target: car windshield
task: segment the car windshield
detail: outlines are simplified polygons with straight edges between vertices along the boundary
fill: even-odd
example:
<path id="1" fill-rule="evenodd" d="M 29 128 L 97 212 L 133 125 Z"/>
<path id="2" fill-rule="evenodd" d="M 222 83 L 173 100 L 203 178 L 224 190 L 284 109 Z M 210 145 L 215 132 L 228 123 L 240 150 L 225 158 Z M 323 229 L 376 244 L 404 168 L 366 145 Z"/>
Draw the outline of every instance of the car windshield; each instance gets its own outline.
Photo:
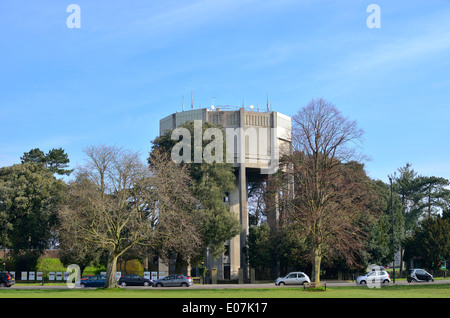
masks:
<path id="1" fill-rule="evenodd" d="M 367 276 L 380 276 L 380 272 L 372 271 L 368 273 Z"/>

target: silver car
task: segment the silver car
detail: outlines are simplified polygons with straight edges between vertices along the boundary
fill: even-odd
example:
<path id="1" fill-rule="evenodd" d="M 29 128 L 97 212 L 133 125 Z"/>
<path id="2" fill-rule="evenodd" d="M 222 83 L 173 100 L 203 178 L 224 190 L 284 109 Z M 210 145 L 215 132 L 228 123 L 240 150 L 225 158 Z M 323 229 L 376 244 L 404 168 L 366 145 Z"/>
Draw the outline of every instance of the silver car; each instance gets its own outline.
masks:
<path id="1" fill-rule="evenodd" d="M 153 287 L 188 287 L 194 284 L 193 283 L 192 277 L 178 274 L 173 274 L 160 279 L 153 281 Z"/>
<path id="2" fill-rule="evenodd" d="M 299 284 L 310 283 L 310 278 L 303 272 L 292 272 L 283 277 L 280 277 L 275 280 L 275 285 L 279 286 L 286 285 L 292 285 Z"/>
<path id="3" fill-rule="evenodd" d="M 389 283 L 390 281 L 390 277 L 389 275 L 385 270 L 377 271 L 374 270 L 364 275 L 356 277 L 356 283 L 359 284 L 366 284 L 385 283 Z"/>

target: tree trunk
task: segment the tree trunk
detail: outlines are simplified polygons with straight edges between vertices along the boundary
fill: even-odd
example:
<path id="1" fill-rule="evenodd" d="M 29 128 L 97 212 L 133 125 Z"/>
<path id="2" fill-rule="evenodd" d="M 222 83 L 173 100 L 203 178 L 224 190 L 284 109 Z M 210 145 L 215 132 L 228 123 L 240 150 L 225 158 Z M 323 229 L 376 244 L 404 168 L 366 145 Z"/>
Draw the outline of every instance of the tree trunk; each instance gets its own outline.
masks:
<path id="1" fill-rule="evenodd" d="M 316 288 L 320 286 L 320 275 L 321 257 L 321 248 L 319 244 L 314 250 L 314 263 L 313 265 L 314 269 L 314 273 L 313 280 L 316 284 Z"/>
<path id="2" fill-rule="evenodd" d="M 104 288 L 116 288 L 117 286 L 116 272 L 117 268 L 117 260 L 119 256 L 120 255 L 116 255 L 116 253 L 112 252 L 108 258 L 107 269 L 106 276 L 106 280 Z"/>
<path id="3" fill-rule="evenodd" d="M 175 265 L 175 273 L 178 274 L 183 274 L 183 269 L 186 264 L 186 262 L 182 260 L 182 259 L 179 253 L 177 253 L 177 255 Z"/>

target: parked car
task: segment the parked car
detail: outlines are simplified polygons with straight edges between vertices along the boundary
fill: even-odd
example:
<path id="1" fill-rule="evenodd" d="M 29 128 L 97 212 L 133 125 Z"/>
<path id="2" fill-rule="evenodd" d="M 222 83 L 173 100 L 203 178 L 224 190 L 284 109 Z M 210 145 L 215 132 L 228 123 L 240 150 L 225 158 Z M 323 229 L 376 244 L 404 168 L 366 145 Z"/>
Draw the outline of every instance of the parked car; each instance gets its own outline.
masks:
<path id="1" fill-rule="evenodd" d="M 130 274 L 125 274 L 127 275 L 122 275 L 119 279 L 118 284 L 124 287 L 127 286 L 151 286 L 153 282 L 150 279 L 144 278 L 138 275 Z"/>
<path id="2" fill-rule="evenodd" d="M 0 275 L 0 287 L 11 287 L 11 285 L 15 284 L 15 279 L 13 275 L 9 273 L 5 272 L 1 272 Z"/>
<path id="3" fill-rule="evenodd" d="M 359 276 L 355 279 L 357 284 L 378 283 L 389 283 L 390 281 L 390 276 L 385 270 L 377 271 L 374 270 L 364 275 Z"/>
<path id="4" fill-rule="evenodd" d="M 168 276 L 161 279 L 155 280 L 153 283 L 153 287 L 173 287 L 175 286 L 188 287 L 194 284 L 193 283 L 192 277 L 178 274 L 173 274 Z"/>
<path id="5" fill-rule="evenodd" d="M 407 280 L 409 283 L 412 282 L 426 281 L 427 282 L 433 282 L 434 280 L 433 276 L 424 270 L 422 269 L 409 269 L 407 273 Z"/>
<path id="6" fill-rule="evenodd" d="M 81 288 L 90 287 L 104 287 L 104 286 L 106 282 L 106 276 L 104 275 L 96 275 L 88 277 L 87 278 L 80 281 L 80 286 Z"/>
<path id="7" fill-rule="evenodd" d="M 292 272 L 283 277 L 280 277 L 275 280 L 275 285 L 279 286 L 284 285 L 290 285 L 299 284 L 310 283 L 310 278 L 303 272 Z"/>

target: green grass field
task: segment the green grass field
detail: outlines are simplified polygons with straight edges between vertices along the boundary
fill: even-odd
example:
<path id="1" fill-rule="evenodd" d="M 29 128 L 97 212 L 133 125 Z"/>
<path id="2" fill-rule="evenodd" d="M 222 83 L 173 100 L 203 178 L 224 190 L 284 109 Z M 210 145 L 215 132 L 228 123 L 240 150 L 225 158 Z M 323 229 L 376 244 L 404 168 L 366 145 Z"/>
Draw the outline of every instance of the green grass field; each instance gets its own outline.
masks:
<path id="1" fill-rule="evenodd" d="M 96 289 L 27 289 L 4 288 L 0 289 L 0 298 L 183 298 L 187 299 L 192 298 L 298 298 L 450 298 L 450 284 L 438 284 L 434 285 L 406 285 L 386 286 L 370 289 L 366 287 L 328 287 L 326 291 L 320 291 L 316 292 L 308 291 L 304 291 L 302 287 L 296 288 L 256 288 L 252 289 L 248 288 L 236 289 L 191 289 L 125 289 L 119 288 L 110 290 Z"/>

